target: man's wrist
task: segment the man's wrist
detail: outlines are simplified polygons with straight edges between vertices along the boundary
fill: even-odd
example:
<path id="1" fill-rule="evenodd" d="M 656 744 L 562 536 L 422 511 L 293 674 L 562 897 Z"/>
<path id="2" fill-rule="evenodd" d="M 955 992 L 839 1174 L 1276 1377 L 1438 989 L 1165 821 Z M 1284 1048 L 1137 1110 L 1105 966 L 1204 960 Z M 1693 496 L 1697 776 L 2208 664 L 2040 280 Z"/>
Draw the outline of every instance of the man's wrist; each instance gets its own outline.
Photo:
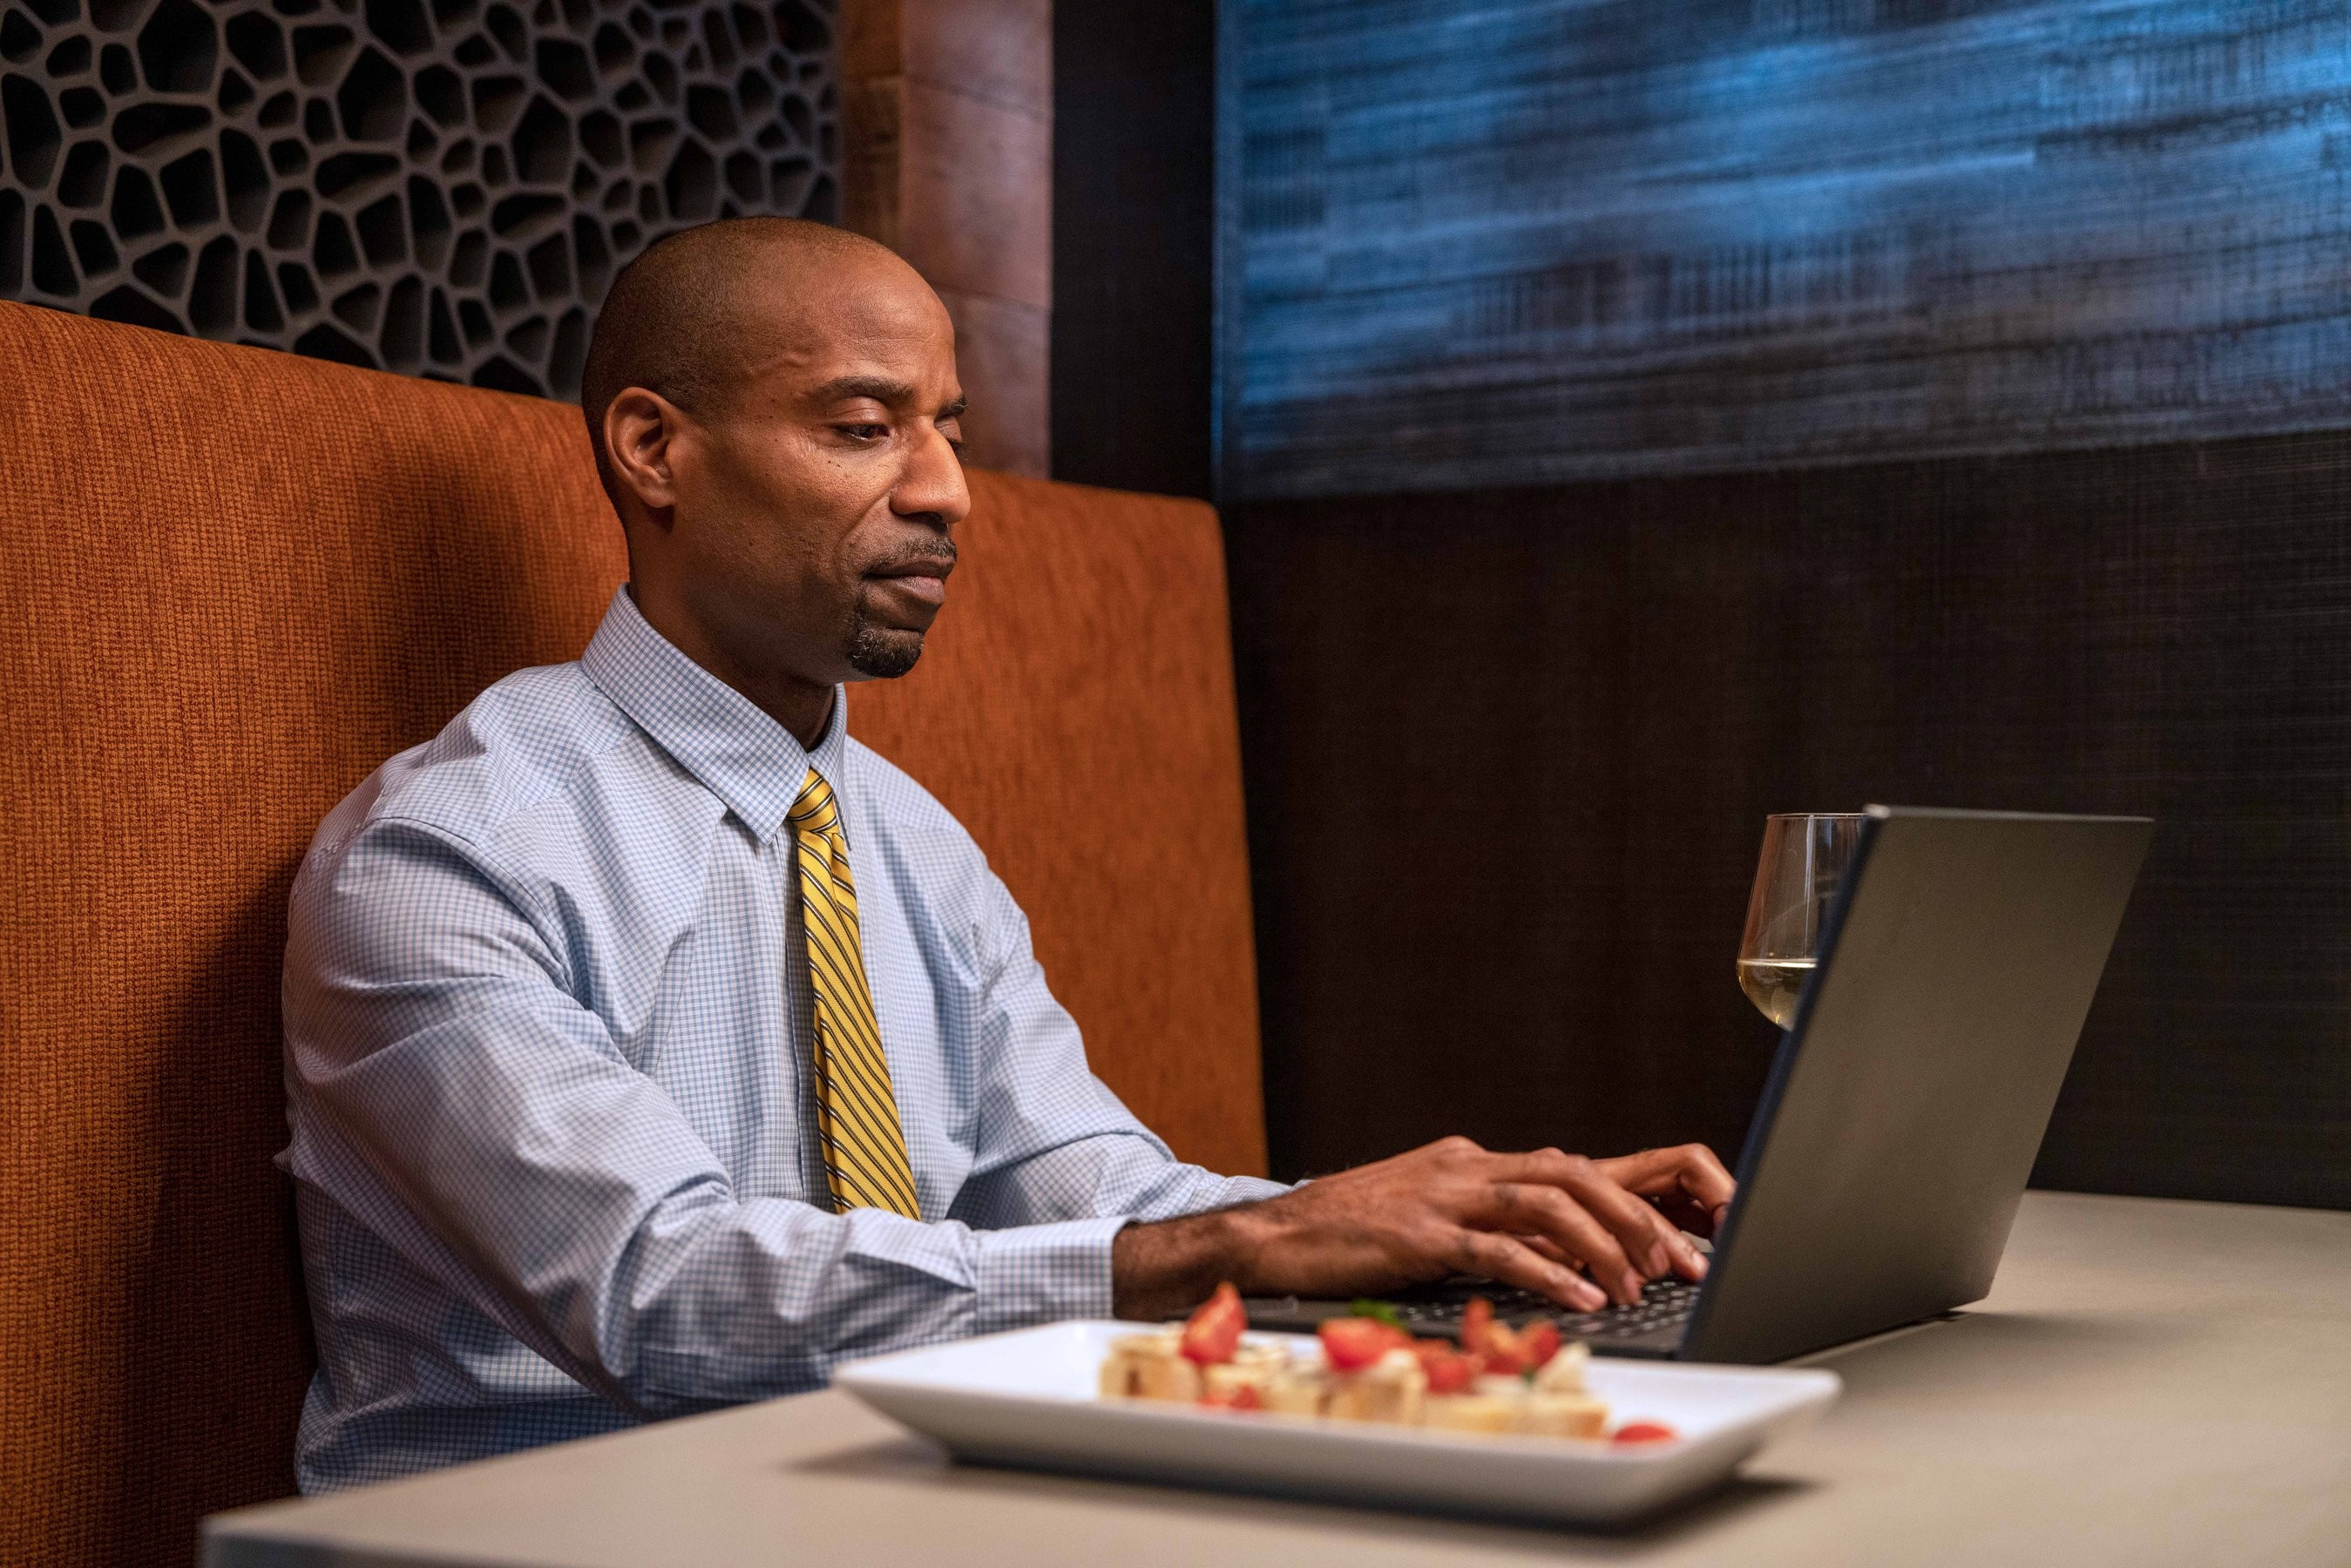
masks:
<path id="1" fill-rule="evenodd" d="M 1252 1291 L 1257 1259 L 1262 1253 L 1273 1220 L 1261 1202 L 1173 1220 L 1129 1226 L 1113 1238 L 1112 1251 L 1113 1309 L 1118 1317 L 1137 1321 L 1157 1321 L 1185 1311 L 1208 1297 L 1219 1282 L 1230 1281 L 1246 1294 Z"/>

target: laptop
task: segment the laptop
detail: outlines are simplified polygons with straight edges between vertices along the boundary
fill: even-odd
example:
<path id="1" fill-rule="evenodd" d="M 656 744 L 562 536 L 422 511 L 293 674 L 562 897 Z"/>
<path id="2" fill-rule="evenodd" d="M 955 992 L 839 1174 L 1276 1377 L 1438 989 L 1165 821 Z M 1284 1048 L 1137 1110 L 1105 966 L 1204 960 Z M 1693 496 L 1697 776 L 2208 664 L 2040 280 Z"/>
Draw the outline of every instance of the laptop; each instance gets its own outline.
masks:
<path id="1" fill-rule="evenodd" d="M 1405 1325 L 1424 1337 L 1457 1334 L 1461 1307 L 1481 1293 L 1513 1324 L 1547 1315 L 1597 1353 L 1708 1362 L 1770 1364 L 1938 1315 L 1986 1296 L 2152 832 L 2151 820 L 1873 806 L 1823 935 L 1819 961 L 1780 1047 L 1738 1167 L 1739 1192 L 1715 1241 L 1705 1282 L 1657 1281 L 1637 1303 L 1579 1315 L 1513 1288 L 1460 1279 L 1390 1296 Z M 1252 1327 L 1304 1332 L 1353 1303 L 1288 1297 L 1249 1302 Z"/>

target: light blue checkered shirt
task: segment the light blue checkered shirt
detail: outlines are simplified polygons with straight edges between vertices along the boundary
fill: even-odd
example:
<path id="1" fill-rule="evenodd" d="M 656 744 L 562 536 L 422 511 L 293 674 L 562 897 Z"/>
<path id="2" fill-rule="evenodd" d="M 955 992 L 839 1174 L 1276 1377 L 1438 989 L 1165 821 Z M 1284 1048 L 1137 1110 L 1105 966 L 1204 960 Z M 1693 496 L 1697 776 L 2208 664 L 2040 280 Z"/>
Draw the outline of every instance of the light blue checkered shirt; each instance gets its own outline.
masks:
<path id="1" fill-rule="evenodd" d="M 1110 1311 L 1110 1241 L 1125 1220 L 1171 1217 L 1283 1190 L 1183 1165 L 1088 1071 L 1077 1027 L 1050 993 L 1020 911 L 957 822 L 907 775 L 845 735 L 843 693 L 814 752 L 654 632 L 622 590 L 580 663 L 520 671 L 483 693 L 434 740 L 390 760 L 322 824 L 293 888 L 285 981 L 289 1148 L 319 1360 L 298 1429 L 299 1483 L 318 1491 L 823 1384 L 835 1362 L 896 1347 Z M 787 811 L 811 765 L 834 786 L 843 808 L 869 972 L 925 1222 L 873 1210 L 832 1214 L 814 1134 L 808 1057 L 810 1001 Z"/>

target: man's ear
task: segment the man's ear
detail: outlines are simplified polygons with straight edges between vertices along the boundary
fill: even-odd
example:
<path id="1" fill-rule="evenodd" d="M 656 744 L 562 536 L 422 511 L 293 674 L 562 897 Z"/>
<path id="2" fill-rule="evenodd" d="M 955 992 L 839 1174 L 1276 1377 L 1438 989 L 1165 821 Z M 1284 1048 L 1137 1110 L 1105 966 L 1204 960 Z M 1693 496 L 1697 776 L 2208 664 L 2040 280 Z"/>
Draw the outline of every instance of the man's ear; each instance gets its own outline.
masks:
<path id="1" fill-rule="evenodd" d="M 659 517 L 675 505 L 677 498 L 674 469 L 674 443 L 684 421 L 681 411 L 665 399 L 643 388 L 631 387 L 615 395 L 603 414 L 603 434 L 608 462 L 618 483 L 635 496 L 648 511 Z"/>

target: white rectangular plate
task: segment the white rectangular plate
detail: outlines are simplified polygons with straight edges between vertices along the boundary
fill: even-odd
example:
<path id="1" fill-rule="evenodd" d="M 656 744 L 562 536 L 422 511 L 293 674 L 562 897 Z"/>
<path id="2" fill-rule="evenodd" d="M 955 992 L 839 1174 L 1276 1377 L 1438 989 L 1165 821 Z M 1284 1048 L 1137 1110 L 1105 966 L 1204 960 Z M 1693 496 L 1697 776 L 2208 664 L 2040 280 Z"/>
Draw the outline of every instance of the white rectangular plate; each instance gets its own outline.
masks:
<path id="1" fill-rule="evenodd" d="M 1612 1407 L 1612 1422 L 1663 1420 L 1682 1435 L 1677 1442 L 1621 1447 L 1537 1437 L 1491 1437 L 1098 1397 L 1097 1372 L 1111 1340 L 1138 1326 L 1107 1322 L 1069 1322 L 882 1356 L 839 1368 L 835 1382 L 883 1414 L 941 1442 L 958 1459 L 1370 1502 L 1594 1523 L 1627 1521 L 1718 1484 L 1768 1441 L 1807 1423 L 1837 1397 L 1841 1380 L 1828 1371 L 1594 1360 L 1588 1382 Z M 1250 1334 L 1258 1342 L 1299 1341 L 1302 1336 Z"/>

